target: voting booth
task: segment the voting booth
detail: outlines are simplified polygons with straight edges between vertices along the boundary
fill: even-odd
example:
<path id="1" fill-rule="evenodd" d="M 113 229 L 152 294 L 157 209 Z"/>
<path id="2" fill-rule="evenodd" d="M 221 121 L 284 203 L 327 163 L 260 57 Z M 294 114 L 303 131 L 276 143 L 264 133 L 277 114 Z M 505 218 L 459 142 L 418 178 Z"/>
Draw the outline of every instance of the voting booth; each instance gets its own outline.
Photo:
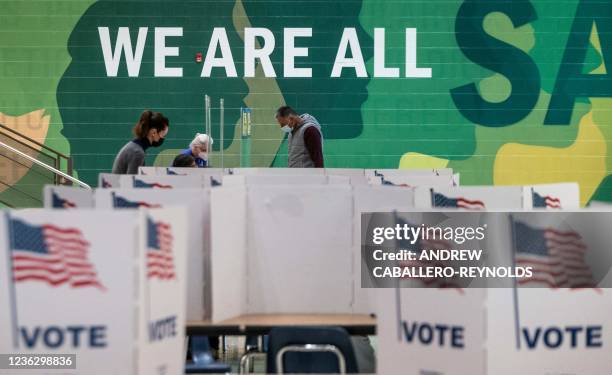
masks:
<path id="1" fill-rule="evenodd" d="M 177 167 L 139 167 L 138 172 L 139 175 L 156 176 L 185 176 L 189 175 L 208 176 L 220 176 L 225 174 L 225 170 L 221 168 L 199 168 Z"/>
<path id="2" fill-rule="evenodd" d="M 520 279 L 507 278 L 497 282 L 487 283 L 489 289 L 469 288 L 458 289 L 390 288 L 378 290 L 378 372 L 393 374 L 447 373 L 452 374 L 535 374 L 568 373 L 582 375 L 608 373 L 610 368 L 608 344 L 612 338 L 611 323 L 612 295 L 607 288 L 597 288 L 596 280 L 612 280 L 610 267 L 612 256 L 608 250 L 612 235 L 608 229 L 609 214 L 593 210 L 588 212 L 475 213 L 481 217 L 478 221 L 488 223 L 486 243 L 488 263 L 504 267 L 515 266 L 533 266 L 533 276 Z"/>
<path id="3" fill-rule="evenodd" d="M 554 373 L 591 374 L 604 374 L 609 372 L 609 344 L 612 340 L 612 315 L 612 294 L 608 288 L 596 288 L 595 280 L 611 280 L 608 266 L 612 261 L 609 246 L 612 236 L 609 230 L 609 215 L 594 210 L 589 212 L 537 213 L 514 213 L 505 215 L 505 221 L 497 227 L 495 249 L 505 253 L 506 257 L 498 255 L 502 262 L 534 267 L 534 276 L 516 283 L 523 288 L 497 288 L 488 290 L 487 361 L 490 373 L 501 374 L 529 373 L 539 375 Z M 507 256 L 514 249 L 516 253 L 514 259 Z"/>
<path id="4" fill-rule="evenodd" d="M 147 207 L 152 208 L 182 207 L 186 210 L 187 222 L 185 226 L 187 238 L 187 250 L 186 254 L 187 262 L 187 309 L 186 314 L 188 320 L 201 320 L 210 318 L 210 295 L 211 291 L 210 272 L 210 189 L 186 189 L 174 190 L 144 189 L 98 189 L 95 194 L 96 208 L 101 209 L 119 209 Z"/>
<path id="5" fill-rule="evenodd" d="M 379 307 L 377 315 L 378 354 L 377 361 L 377 372 L 381 374 L 401 375 L 441 374 L 474 375 L 498 374 L 486 370 L 485 336 L 486 332 L 486 289 L 402 289 L 378 289 Z"/>
<path id="6" fill-rule="evenodd" d="M 426 168 L 422 169 L 365 169 L 364 174 L 369 177 L 389 177 L 387 178 L 406 176 L 449 176 L 453 175 L 453 169 L 451 168 L 429 169 Z"/>
<path id="7" fill-rule="evenodd" d="M 612 235 L 608 229 L 609 212 L 561 212 L 515 213 L 506 215 L 506 222 L 497 236 L 499 244 L 508 244 L 516 250 L 514 263 L 534 267 L 534 276 L 516 283 L 524 288 L 493 289 L 489 291 L 489 315 L 488 330 L 491 334 L 488 343 L 490 370 L 500 374 L 511 374 L 507 367 L 512 361 L 515 371 L 538 374 L 555 373 L 602 374 L 609 362 L 606 346 L 612 340 L 611 323 L 612 296 L 607 288 L 596 288 L 596 281 L 610 278 L 608 265 L 612 262 L 609 246 Z M 499 340 L 503 336 L 514 339 Z M 513 249 L 501 249 L 508 253 Z"/>
<path id="8" fill-rule="evenodd" d="M 378 373 L 416 375 L 429 373 L 436 374 L 485 375 L 487 371 L 485 366 L 486 354 L 485 348 L 486 328 L 486 290 L 481 288 L 468 289 L 459 285 L 459 281 L 452 278 L 442 281 L 434 278 L 424 279 L 412 279 L 408 277 L 394 280 L 394 284 L 378 290 L 378 327 L 377 332 L 379 337 L 378 356 Z M 480 213 L 472 214 L 468 218 L 458 213 L 443 213 L 395 212 L 393 223 L 415 226 L 461 228 L 478 226 L 480 219 Z M 478 239 L 462 239 L 459 244 L 450 239 L 430 241 L 422 239 L 415 243 L 397 238 L 394 245 L 398 249 L 410 249 L 418 252 L 423 249 L 454 249 L 458 248 L 475 249 L 479 248 Z M 408 261 L 397 262 L 396 266 L 432 266 L 453 267 L 452 262 L 419 260 L 414 262 Z"/>
<path id="9" fill-rule="evenodd" d="M 46 185 L 43 190 L 43 199 L 45 208 L 63 209 L 86 208 L 93 208 L 94 206 L 93 191 L 88 189 L 51 185 Z"/>
<path id="10" fill-rule="evenodd" d="M 238 186 L 226 187 L 211 190 L 212 278 L 213 322 L 249 313 L 352 313 L 353 286 L 352 209 L 351 187 L 341 185 L 318 186 Z"/>
<path id="11" fill-rule="evenodd" d="M 317 185 L 340 184 L 350 184 L 350 177 L 346 176 L 309 175 L 293 175 L 289 176 L 277 175 L 225 175 L 222 181 L 223 186 L 248 185 Z"/>
<path id="12" fill-rule="evenodd" d="M 353 309 L 355 313 L 371 314 L 376 313 L 377 297 L 379 290 L 372 288 L 371 284 L 362 285 L 361 272 L 366 266 L 363 258 L 361 254 L 361 227 L 362 213 L 373 212 L 381 212 L 410 211 L 414 210 L 414 189 L 410 188 L 396 187 L 370 186 L 354 186 L 353 191 L 353 268 L 355 276 L 353 281 L 355 294 Z"/>
<path id="13" fill-rule="evenodd" d="M 170 175 L 162 176 L 124 175 L 119 178 L 119 187 L 124 188 L 129 188 L 166 189 L 195 188 L 199 188 L 212 185 L 211 179 L 203 176 L 192 175 L 186 176 L 174 176 Z"/>
<path id="14" fill-rule="evenodd" d="M 98 176 L 98 188 L 118 188 L 120 183 L 119 180 L 122 175 L 116 174 L 104 173 L 100 173 Z"/>
<path id="15" fill-rule="evenodd" d="M 465 186 L 461 187 L 417 187 L 415 190 L 415 204 L 418 209 L 451 209 L 474 210 L 478 211 L 483 210 L 522 210 L 524 206 L 523 203 L 523 188 L 520 186 Z"/>
<path id="16" fill-rule="evenodd" d="M 284 176 L 301 175 L 325 175 L 325 168 L 226 168 L 226 174 L 243 175 L 280 175 Z"/>
<path id="17" fill-rule="evenodd" d="M 559 184 L 545 184 L 524 186 L 524 190 L 525 208 L 556 210 L 576 210 L 580 208 L 580 200 L 579 185 L 576 183 L 561 183 Z"/>
<path id="18" fill-rule="evenodd" d="M 422 186 L 425 187 L 448 187 L 457 186 L 456 178 L 452 175 L 427 175 L 415 174 L 417 175 L 405 174 L 407 175 L 382 176 L 384 175 L 370 176 L 368 178 L 369 184 L 387 186 L 412 187 Z"/>
<path id="19" fill-rule="evenodd" d="M 0 352 L 5 353 L 31 353 L 76 354 L 76 370 L 63 371 L 76 374 L 152 374 L 156 373 L 181 374 L 184 370 L 184 354 L 183 349 L 185 317 L 185 271 L 186 261 L 185 214 L 180 209 L 132 211 L 46 210 L 5 211 L 0 214 L 0 274 L 7 276 L 8 282 L 0 283 L 0 303 L 6 308 L 0 309 Z"/>

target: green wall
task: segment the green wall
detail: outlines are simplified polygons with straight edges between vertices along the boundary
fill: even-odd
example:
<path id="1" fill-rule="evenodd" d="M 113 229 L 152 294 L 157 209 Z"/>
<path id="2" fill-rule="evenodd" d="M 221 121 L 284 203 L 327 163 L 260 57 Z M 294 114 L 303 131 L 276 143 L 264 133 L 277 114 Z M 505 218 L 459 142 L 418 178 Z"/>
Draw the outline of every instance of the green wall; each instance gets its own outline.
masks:
<path id="1" fill-rule="evenodd" d="M 148 108 L 164 112 L 171 120 L 171 132 L 162 150 L 150 150 L 147 164 L 164 163 L 179 150 L 187 146 L 194 133 L 203 131 L 205 93 L 212 97 L 214 108 L 222 97 L 225 101 L 225 143 L 215 142 L 215 152 L 224 147 L 225 166 L 237 166 L 240 159 L 239 115 L 241 106 L 254 109 L 250 166 L 286 166 L 286 143 L 274 120 L 274 109 L 285 103 L 316 117 L 324 127 L 326 167 L 378 168 L 451 167 L 461 174 L 461 184 L 520 184 L 571 181 L 580 182 L 582 203 L 594 198 L 611 201 L 609 144 L 611 137 L 612 86 L 605 63 L 612 49 L 612 1 L 547 0 L 385 1 L 290 1 L 242 0 L 188 1 L 32 1 L 0 1 L 0 112 L 10 120 L 42 109 L 49 120 L 44 143 L 73 156 L 79 177 L 94 184 L 98 172 L 109 172 L 115 154 L 130 137 L 130 130 L 142 110 Z M 140 27 L 149 28 L 138 77 L 130 77 L 123 57 L 116 77 L 108 77 L 97 27 L 108 27 L 113 48 L 119 27 L 128 27 L 133 47 Z M 260 65 L 254 78 L 244 78 L 244 27 L 267 28 L 275 35 L 276 47 L 270 58 L 277 77 L 265 77 Z M 225 28 L 238 77 L 227 78 L 223 68 L 213 68 L 211 77 L 201 77 L 202 64 L 195 61 L 196 53 L 206 54 L 214 27 Z M 354 69 L 344 69 L 341 78 L 330 77 L 344 28 L 355 28 L 369 77 L 357 77 Z M 156 27 L 181 27 L 184 36 L 167 38 L 166 45 L 180 48 L 179 56 L 166 58 L 166 66 L 183 68 L 183 77 L 154 77 L 154 31 Z M 298 38 L 295 45 L 308 48 L 308 57 L 296 58 L 296 67 L 312 67 L 312 78 L 284 77 L 284 28 L 312 28 L 312 38 Z M 405 28 L 417 28 L 418 66 L 432 68 L 432 78 L 405 78 Z M 385 65 L 399 68 L 400 78 L 374 77 L 374 28 L 385 28 Z M 219 139 L 218 108 L 213 109 L 213 138 Z"/>

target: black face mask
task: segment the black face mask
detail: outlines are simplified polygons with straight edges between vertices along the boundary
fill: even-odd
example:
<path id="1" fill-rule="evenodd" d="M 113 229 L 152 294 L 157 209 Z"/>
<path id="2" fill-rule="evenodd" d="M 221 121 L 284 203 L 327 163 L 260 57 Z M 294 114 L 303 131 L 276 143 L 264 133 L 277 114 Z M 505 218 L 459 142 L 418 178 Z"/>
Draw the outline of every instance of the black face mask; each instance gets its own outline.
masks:
<path id="1" fill-rule="evenodd" d="M 160 140 L 159 141 L 155 141 L 151 143 L 152 148 L 153 147 L 157 147 L 161 146 L 164 142 L 165 138 L 160 138 Z"/>

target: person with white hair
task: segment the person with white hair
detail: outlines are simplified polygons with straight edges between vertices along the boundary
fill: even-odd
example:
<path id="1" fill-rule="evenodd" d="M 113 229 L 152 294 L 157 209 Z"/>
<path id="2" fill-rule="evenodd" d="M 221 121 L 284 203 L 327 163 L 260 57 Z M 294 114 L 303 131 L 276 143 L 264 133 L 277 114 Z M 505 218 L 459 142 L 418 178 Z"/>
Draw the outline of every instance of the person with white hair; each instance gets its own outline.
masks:
<path id="1" fill-rule="evenodd" d="M 191 142 L 189 148 L 181 152 L 182 155 L 187 155 L 192 156 L 195 160 L 197 167 L 202 168 L 209 166 L 208 156 L 209 152 L 209 148 L 211 148 L 213 143 L 213 139 L 209 135 L 197 133 L 195 137 Z"/>

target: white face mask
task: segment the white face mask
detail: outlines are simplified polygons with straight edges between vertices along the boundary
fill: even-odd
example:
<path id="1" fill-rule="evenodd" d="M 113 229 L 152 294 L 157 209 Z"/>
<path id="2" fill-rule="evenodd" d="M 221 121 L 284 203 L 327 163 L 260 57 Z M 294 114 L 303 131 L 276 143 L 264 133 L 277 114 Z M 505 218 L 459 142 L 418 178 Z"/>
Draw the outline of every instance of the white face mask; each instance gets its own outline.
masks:
<path id="1" fill-rule="evenodd" d="M 206 161 L 207 161 L 208 157 L 208 153 L 206 152 L 202 152 L 198 154 L 198 157 Z"/>
<path id="2" fill-rule="evenodd" d="M 281 127 L 281 131 L 283 131 L 285 133 L 290 133 L 292 130 L 292 128 L 287 125 L 285 125 Z"/>

